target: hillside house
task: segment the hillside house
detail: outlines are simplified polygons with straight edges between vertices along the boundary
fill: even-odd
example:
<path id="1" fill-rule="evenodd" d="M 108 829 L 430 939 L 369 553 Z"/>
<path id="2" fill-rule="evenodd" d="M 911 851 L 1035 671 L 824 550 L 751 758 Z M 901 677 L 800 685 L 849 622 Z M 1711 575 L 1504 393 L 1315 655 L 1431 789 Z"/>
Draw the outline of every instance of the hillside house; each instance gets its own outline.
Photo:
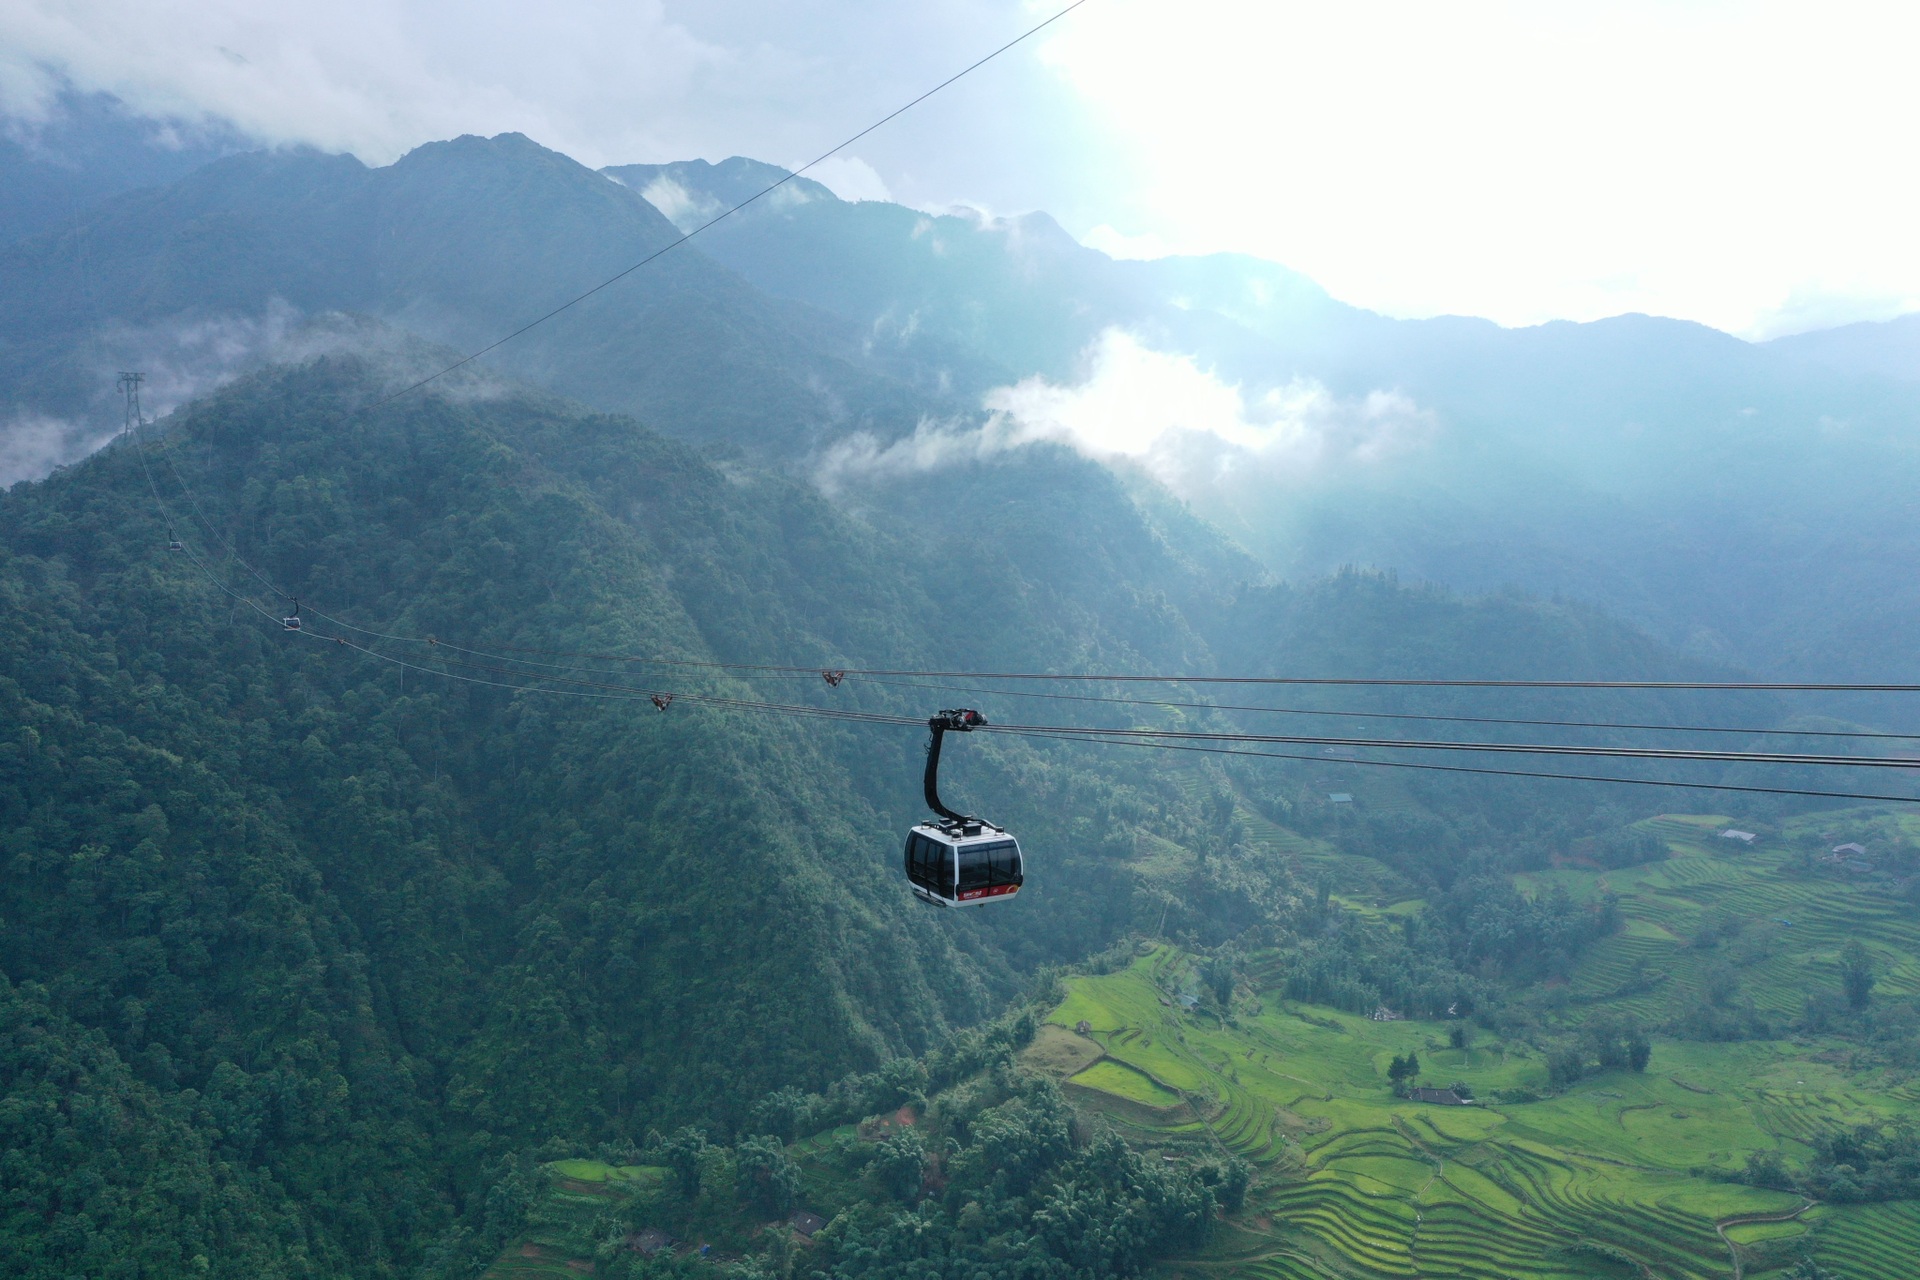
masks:
<path id="1" fill-rule="evenodd" d="M 1739 842 L 1745 845 L 1752 845 L 1758 837 L 1756 833 L 1730 828 L 1719 833 L 1719 837 L 1724 840 L 1730 840 Z"/>
<path id="2" fill-rule="evenodd" d="M 1469 1105 L 1468 1101 L 1460 1097 L 1450 1088 L 1415 1087 L 1410 1093 L 1410 1097 L 1413 1101 L 1435 1105 L 1456 1106 Z"/>
<path id="3" fill-rule="evenodd" d="M 625 1238 L 625 1243 L 628 1249 L 648 1257 L 652 1257 L 669 1250 L 678 1243 L 677 1238 L 658 1228 L 647 1228 L 628 1234 Z"/>
<path id="4" fill-rule="evenodd" d="M 819 1215 L 803 1210 L 796 1210 L 789 1215 L 788 1223 L 793 1229 L 809 1239 L 826 1225 L 826 1220 Z"/>
<path id="5" fill-rule="evenodd" d="M 1829 856 L 1834 861 L 1838 862 L 1850 857 L 1864 857 L 1868 851 L 1863 845 L 1853 842 L 1849 842 L 1834 846 Z"/>
<path id="6" fill-rule="evenodd" d="M 1388 1022 L 1402 1020 L 1403 1015 L 1381 1004 L 1370 1016 L 1370 1020 L 1377 1022 Z"/>
<path id="7" fill-rule="evenodd" d="M 1328 797 L 1330 803 L 1337 805 L 1351 805 L 1353 802 L 1353 797 L 1350 793 L 1340 792 L 1330 793 Z"/>
<path id="8" fill-rule="evenodd" d="M 1075 1032 L 1080 1035 L 1085 1036 L 1091 1036 L 1092 1028 L 1089 1020 L 1083 1019 L 1077 1022 L 1075 1026 Z"/>

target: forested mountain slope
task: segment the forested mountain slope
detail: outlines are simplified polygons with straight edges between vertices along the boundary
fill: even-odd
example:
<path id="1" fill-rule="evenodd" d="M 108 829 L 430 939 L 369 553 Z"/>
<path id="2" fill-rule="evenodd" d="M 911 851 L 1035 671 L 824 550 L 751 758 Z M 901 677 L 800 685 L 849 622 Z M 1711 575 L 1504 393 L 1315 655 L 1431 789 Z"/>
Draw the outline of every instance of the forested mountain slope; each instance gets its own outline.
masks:
<path id="1" fill-rule="evenodd" d="M 560 653 L 963 670 L 1208 670 L 1219 657 L 1320 660 L 1313 636 L 1348 636 L 1354 670 L 1389 662 L 1440 671 L 1497 659 L 1452 648 L 1468 633 L 1550 645 L 1596 672 L 1687 668 L 1601 620 L 1520 602 L 1468 604 L 1372 578 L 1279 596 L 1236 575 L 1252 566 L 1171 506 L 1151 516 L 1110 473 L 1061 449 L 1024 451 L 837 507 L 804 482 L 737 464 L 719 467 L 633 423 L 479 380 L 370 409 L 393 373 L 361 356 L 337 355 L 253 377 L 74 468 L 0 498 L 6 739 L 0 765 L 0 929 L 12 1238 L 45 1274 L 145 1248 L 158 1275 L 208 1256 L 216 1274 L 383 1274 L 422 1266 L 449 1231 L 482 1230 L 500 1159 L 546 1137 L 612 1142 L 692 1119 L 731 1129 L 765 1092 L 874 1066 L 988 1015 L 1040 965 L 1080 957 L 1133 928 L 1174 927 L 1230 938 L 1271 902 L 1311 891 L 1234 844 L 1201 773 L 1156 754 L 977 735 L 953 753 L 947 786 L 1019 831 L 1029 851 L 1030 887 L 1009 907 L 956 917 L 915 906 L 894 873 L 900 830 L 918 814 L 921 729 L 805 720 L 683 697 L 658 714 L 639 690 L 918 715 L 971 702 L 1001 721 L 1104 723 L 1205 714 L 1047 703 L 966 681 L 824 682 L 551 656 Z M 1367 834 L 1396 877 L 1427 883 L 1419 848 L 1475 853 L 1484 868 L 1540 862 L 1556 836 L 1521 807 L 1452 828 Z M 1139 861 L 1167 840 L 1232 854 L 1198 863 L 1170 922 L 1168 882 Z M 308 627 L 291 635 L 249 564 L 304 601 Z M 1621 820 L 1600 794 L 1562 815 L 1572 831 Z M 1267 786 L 1277 813 L 1320 765 Z M 189 551 L 171 554 L 156 489 Z"/>

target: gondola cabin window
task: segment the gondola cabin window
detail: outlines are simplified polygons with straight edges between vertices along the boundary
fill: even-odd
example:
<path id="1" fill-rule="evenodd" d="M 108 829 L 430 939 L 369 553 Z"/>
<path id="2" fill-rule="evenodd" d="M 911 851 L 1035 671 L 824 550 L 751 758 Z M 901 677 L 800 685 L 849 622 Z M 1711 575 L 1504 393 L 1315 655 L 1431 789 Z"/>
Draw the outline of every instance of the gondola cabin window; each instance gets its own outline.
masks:
<path id="1" fill-rule="evenodd" d="M 1020 869 L 1017 845 L 1010 840 L 995 843 L 965 845 L 958 850 L 959 860 L 957 887 L 959 899 L 964 901 L 989 895 L 989 891 L 1004 891 L 1010 886 L 1018 886 Z"/>
<path id="2" fill-rule="evenodd" d="M 954 848 L 916 832 L 909 836 L 906 855 L 908 876 L 912 883 L 943 897 L 952 897 L 954 892 Z"/>

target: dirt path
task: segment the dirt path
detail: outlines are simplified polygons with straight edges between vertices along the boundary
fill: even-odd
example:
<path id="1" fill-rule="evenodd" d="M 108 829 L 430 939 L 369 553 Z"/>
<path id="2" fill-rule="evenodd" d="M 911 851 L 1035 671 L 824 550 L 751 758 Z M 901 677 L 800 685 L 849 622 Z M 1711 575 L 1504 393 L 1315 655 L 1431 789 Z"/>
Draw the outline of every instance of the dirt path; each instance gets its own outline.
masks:
<path id="1" fill-rule="evenodd" d="M 1759 1215 L 1742 1215 L 1714 1223 L 1716 1231 L 1728 1248 L 1733 1270 L 1732 1274 L 1733 1280 L 1743 1280 L 1743 1267 L 1738 1252 L 1738 1246 L 1727 1236 L 1727 1227 L 1754 1224 L 1789 1221 L 1797 1218 L 1817 1203 L 1809 1197 L 1795 1210 L 1780 1213 Z"/>

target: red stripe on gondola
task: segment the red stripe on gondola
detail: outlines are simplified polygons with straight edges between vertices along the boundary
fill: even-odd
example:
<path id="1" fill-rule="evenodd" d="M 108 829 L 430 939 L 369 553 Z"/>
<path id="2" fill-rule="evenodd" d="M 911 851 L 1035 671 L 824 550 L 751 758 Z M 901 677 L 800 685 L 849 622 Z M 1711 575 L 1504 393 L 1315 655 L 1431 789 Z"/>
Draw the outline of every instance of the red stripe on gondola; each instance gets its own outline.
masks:
<path id="1" fill-rule="evenodd" d="M 960 901 L 970 901 L 982 898 L 1007 895 L 1016 892 L 1020 886 L 1012 885 L 1007 885 L 988 888 L 963 891 L 958 895 Z"/>

